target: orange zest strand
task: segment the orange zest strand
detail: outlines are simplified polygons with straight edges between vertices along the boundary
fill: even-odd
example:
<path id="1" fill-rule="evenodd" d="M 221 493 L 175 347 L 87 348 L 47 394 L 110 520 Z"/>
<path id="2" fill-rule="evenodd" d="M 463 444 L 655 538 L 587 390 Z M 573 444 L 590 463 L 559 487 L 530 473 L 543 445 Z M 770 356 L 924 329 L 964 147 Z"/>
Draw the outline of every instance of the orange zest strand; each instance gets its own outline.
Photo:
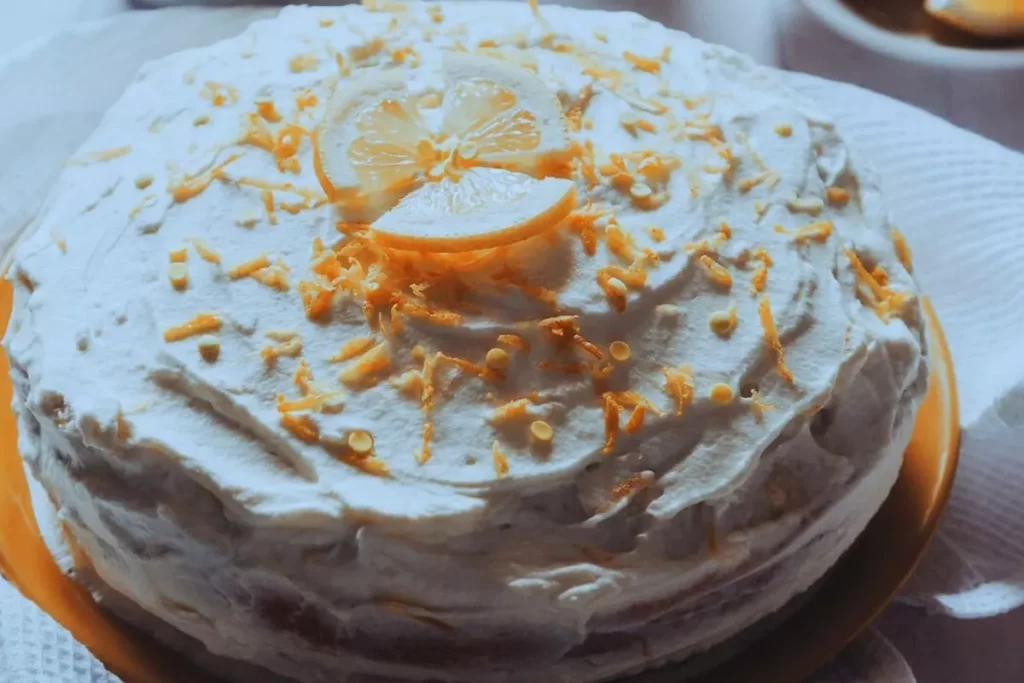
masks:
<path id="1" fill-rule="evenodd" d="M 364 353 L 375 344 L 376 340 L 372 337 L 359 337 L 351 340 L 345 343 L 337 353 L 328 358 L 329 362 L 341 362 L 349 360 Z"/>
<path id="2" fill-rule="evenodd" d="M 636 69 L 649 73 L 658 73 L 661 69 L 661 62 L 657 59 L 643 57 L 626 50 L 623 54 L 623 58 L 630 62 Z"/>
<path id="3" fill-rule="evenodd" d="M 416 460 L 418 464 L 422 465 L 429 461 L 432 455 L 430 445 L 433 433 L 433 422 L 428 420 L 424 422 L 422 430 L 421 446 L 416 456 Z"/>
<path id="4" fill-rule="evenodd" d="M 614 501 L 622 500 L 631 496 L 636 492 L 645 488 L 651 484 L 652 477 L 639 474 L 631 474 L 630 476 L 614 485 L 610 493 L 610 498 Z"/>
<path id="5" fill-rule="evenodd" d="M 227 271 L 228 277 L 234 280 L 249 276 L 256 272 L 271 265 L 269 258 L 265 254 L 237 265 Z"/>
<path id="6" fill-rule="evenodd" d="M 913 272 L 911 253 L 910 249 L 903 234 L 897 228 L 892 228 L 890 234 L 897 258 L 908 272 Z"/>
<path id="7" fill-rule="evenodd" d="M 643 405 L 636 405 L 625 426 L 626 432 L 631 434 L 637 432 L 642 427 L 644 420 L 646 410 Z"/>
<path id="8" fill-rule="evenodd" d="M 773 261 L 765 249 L 757 249 L 752 252 L 751 256 L 761 262 L 760 265 L 752 278 L 750 294 L 753 296 L 763 291 L 767 283 L 768 269 L 773 265 Z"/>
<path id="9" fill-rule="evenodd" d="M 707 255 L 703 255 L 699 257 L 699 262 L 703 267 L 709 279 L 718 287 L 727 290 L 731 288 L 732 282 L 732 276 L 726 268 Z"/>
<path id="10" fill-rule="evenodd" d="M 614 450 L 617 440 L 619 428 L 619 413 L 620 407 L 610 392 L 606 392 L 603 397 L 604 432 L 605 436 L 604 444 L 602 449 L 605 454 L 610 453 Z"/>
<path id="11" fill-rule="evenodd" d="M 316 443 L 319 439 L 319 427 L 310 417 L 303 415 L 294 415 L 286 413 L 281 416 L 280 421 L 281 426 L 291 433 L 295 437 L 307 443 Z"/>
<path id="12" fill-rule="evenodd" d="M 764 295 L 759 300 L 758 309 L 759 317 L 764 333 L 764 338 L 767 345 L 773 350 L 776 357 L 776 369 L 782 378 L 792 384 L 794 376 L 785 364 L 783 347 L 779 338 L 775 322 L 772 314 L 768 297 Z"/>
<path id="13" fill-rule="evenodd" d="M 222 325 L 222 321 L 219 315 L 211 313 L 200 313 L 190 320 L 180 325 L 174 326 L 169 328 L 163 333 L 163 337 L 166 342 L 176 342 L 193 336 L 211 332 L 215 332 L 220 330 Z"/>
<path id="14" fill-rule="evenodd" d="M 497 441 L 492 442 L 492 460 L 496 476 L 500 478 L 508 474 L 509 468 L 509 463 L 507 458 L 501 450 Z"/>
<path id="15" fill-rule="evenodd" d="M 171 186 L 167 189 L 176 203 L 183 203 L 202 193 L 216 179 L 225 178 L 223 169 L 231 163 L 240 158 L 241 154 L 232 154 L 225 160 L 208 171 L 195 176 L 187 177 L 177 184 Z"/>
<path id="16" fill-rule="evenodd" d="M 810 241 L 823 242 L 831 235 L 833 228 L 832 222 L 827 220 L 813 223 L 798 229 L 793 235 L 793 241 L 798 243 Z"/>
<path id="17" fill-rule="evenodd" d="M 678 367 L 663 367 L 662 371 L 665 378 L 665 392 L 674 400 L 676 407 L 676 415 L 682 415 L 692 402 L 694 393 L 692 370 L 690 366 L 685 365 Z"/>

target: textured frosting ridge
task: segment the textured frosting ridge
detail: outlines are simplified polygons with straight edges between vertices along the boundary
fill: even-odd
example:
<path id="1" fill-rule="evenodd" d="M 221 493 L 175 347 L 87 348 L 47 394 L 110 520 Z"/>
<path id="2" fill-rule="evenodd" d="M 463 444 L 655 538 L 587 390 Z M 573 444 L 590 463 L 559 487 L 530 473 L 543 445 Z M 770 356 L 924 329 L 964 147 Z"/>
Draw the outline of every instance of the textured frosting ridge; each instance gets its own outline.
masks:
<path id="1" fill-rule="evenodd" d="M 291 8 L 230 40 L 149 63 L 61 176 L 35 233 L 20 247 L 14 268 L 15 310 L 6 342 L 15 377 L 23 453 L 104 584 L 219 653 L 309 681 L 354 671 L 385 676 L 518 680 L 508 671 L 570 659 L 597 634 L 641 633 L 657 617 L 759 573 L 789 596 L 811 585 L 872 515 L 892 483 L 927 376 L 923 325 L 906 245 L 891 224 L 875 178 L 853 159 L 826 114 L 745 58 L 632 15 L 486 1 L 407 6 L 378 2 L 363 7 Z M 557 228 L 509 247 L 464 255 L 413 254 L 381 248 L 364 227 L 341 219 L 317 181 L 312 135 L 334 90 L 367 73 L 400 71 L 416 96 L 438 92 L 440 61 L 455 52 L 515 65 L 535 74 L 559 100 L 574 155 L 560 172 L 575 182 L 577 206 Z M 818 562 L 771 577 L 788 556 L 823 535 L 834 541 Z M 689 647 L 698 651 L 781 606 L 765 604 L 760 612 L 728 619 Z M 412 643 L 443 643 L 435 660 Z M 553 437 L 537 438 L 538 421 Z"/>

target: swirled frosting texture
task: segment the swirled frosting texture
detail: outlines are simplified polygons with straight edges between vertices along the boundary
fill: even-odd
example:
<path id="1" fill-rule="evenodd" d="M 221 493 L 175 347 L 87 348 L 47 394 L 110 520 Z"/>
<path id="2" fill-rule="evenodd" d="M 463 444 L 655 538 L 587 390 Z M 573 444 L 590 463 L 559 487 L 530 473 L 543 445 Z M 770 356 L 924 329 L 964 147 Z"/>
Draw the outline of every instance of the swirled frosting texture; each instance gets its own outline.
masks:
<path id="1" fill-rule="evenodd" d="M 24 453 L 106 583 L 216 652 L 316 681 L 313 671 L 443 675 L 453 663 L 381 650 L 379 641 L 462 643 L 472 681 L 497 667 L 556 662 L 595 634 L 641 628 L 681 596 L 693 598 L 785 556 L 792 543 L 877 467 L 872 506 L 890 483 L 926 380 L 923 327 L 906 246 L 892 229 L 875 178 L 854 162 L 826 115 L 746 59 L 632 15 L 474 1 L 409 7 L 290 8 L 234 39 L 148 64 L 59 180 L 34 235 L 21 246 L 12 272 L 17 303 L 6 343 L 15 369 Z M 413 93 L 436 91 L 436 65 L 450 52 L 476 53 L 533 71 L 560 100 L 575 153 L 570 169 L 580 205 L 556 230 L 468 263 L 435 256 L 388 253 L 340 219 L 316 181 L 310 135 L 334 89 L 370 70 L 403 70 Z M 316 265 L 331 250 L 355 285 L 333 278 L 326 310 L 310 316 L 310 297 L 324 290 Z M 492 347 L 507 351 L 508 368 L 489 372 L 484 358 Z M 373 435 L 370 456 L 347 446 L 352 433 Z M 365 354 L 381 354 L 369 382 L 356 370 Z M 188 320 L 217 337 L 216 355 L 203 338 L 180 326 Z M 530 435 L 535 420 L 552 427 L 550 443 Z M 785 585 L 792 595 L 816 577 L 802 576 Z"/>

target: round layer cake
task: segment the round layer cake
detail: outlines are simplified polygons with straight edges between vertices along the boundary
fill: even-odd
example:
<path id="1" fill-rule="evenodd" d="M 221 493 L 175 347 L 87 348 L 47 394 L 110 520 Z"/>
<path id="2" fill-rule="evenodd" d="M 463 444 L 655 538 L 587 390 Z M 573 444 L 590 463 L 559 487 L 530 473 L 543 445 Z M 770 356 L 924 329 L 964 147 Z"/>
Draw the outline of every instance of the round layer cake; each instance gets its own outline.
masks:
<path id="1" fill-rule="evenodd" d="M 238 680 L 351 681 L 591 681 L 702 652 L 779 610 L 816 582 L 859 534 L 892 487 L 927 380 L 924 329 L 906 243 L 890 223 L 876 180 L 850 153 L 827 116 L 764 67 L 634 15 L 493 2 L 406 5 L 380 1 L 362 7 L 292 8 L 230 40 L 149 63 L 65 170 L 10 272 L 16 300 L 8 337 L 22 454 L 56 511 L 76 574 L 113 610 Z"/>

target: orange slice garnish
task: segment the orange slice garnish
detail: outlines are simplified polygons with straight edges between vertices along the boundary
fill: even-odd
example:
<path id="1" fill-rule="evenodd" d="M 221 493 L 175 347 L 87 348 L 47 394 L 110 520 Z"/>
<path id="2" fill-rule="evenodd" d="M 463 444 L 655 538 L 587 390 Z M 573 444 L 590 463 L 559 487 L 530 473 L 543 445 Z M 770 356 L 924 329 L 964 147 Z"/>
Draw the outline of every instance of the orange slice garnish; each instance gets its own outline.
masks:
<path id="1" fill-rule="evenodd" d="M 394 208 L 372 224 L 371 233 L 381 245 L 399 249 L 440 252 L 474 251 L 507 245 L 533 237 L 559 224 L 574 208 L 576 201 L 575 188 L 571 180 L 556 178 L 537 179 L 526 174 L 491 168 L 472 168 L 457 179 L 444 178 L 438 182 L 428 183 L 408 195 Z"/>
<path id="2" fill-rule="evenodd" d="M 327 115 L 314 136 L 316 172 L 321 183 L 346 220 L 373 223 L 373 231 L 383 243 L 398 247 L 437 251 L 463 251 L 500 246 L 527 238 L 558 224 L 576 201 L 570 181 L 544 175 L 561 174 L 572 152 L 558 100 L 534 74 L 520 67 L 479 56 L 447 53 L 440 62 L 441 90 L 413 93 L 407 88 L 408 70 L 375 71 L 339 88 L 330 102 Z"/>

